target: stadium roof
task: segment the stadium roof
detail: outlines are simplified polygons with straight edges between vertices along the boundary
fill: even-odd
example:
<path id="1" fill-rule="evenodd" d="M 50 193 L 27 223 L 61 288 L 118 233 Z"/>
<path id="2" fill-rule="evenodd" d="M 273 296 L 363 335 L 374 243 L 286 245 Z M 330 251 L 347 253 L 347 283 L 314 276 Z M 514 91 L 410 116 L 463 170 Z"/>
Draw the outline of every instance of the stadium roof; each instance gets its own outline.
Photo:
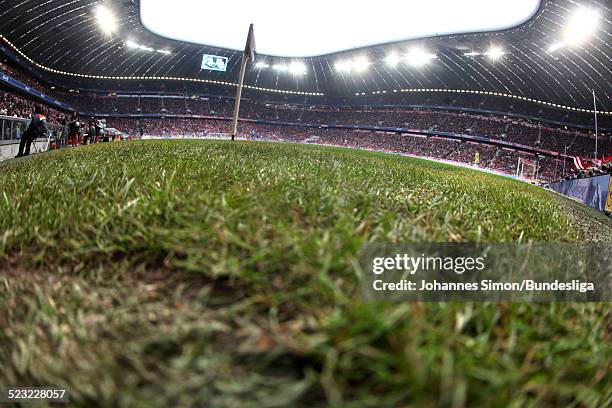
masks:
<path id="1" fill-rule="evenodd" d="M 372 42 L 381 44 L 318 56 L 301 58 L 258 55 L 257 63 L 249 68 L 245 82 L 252 88 L 289 94 L 340 96 L 356 96 L 417 89 L 489 92 L 536 100 L 571 108 L 591 109 L 594 89 L 601 110 L 612 111 L 612 28 L 609 0 L 542 0 L 534 13 L 517 13 L 512 24 L 528 19 L 516 27 L 502 30 L 431 36 L 435 31 L 480 30 L 476 25 L 449 28 L 448 15 L 441 8 L 439 22 L 431 20 L 433 13 L 416 8 L 405 24 L 429 18 L 430 32 L 427 24 L 420 24 L 421 32 L 407 28 L 404 38 L 425 37 L 388 43 L 402 35 L 396 16 L 387 18 L 394 27 L 390 38 L 372 32 Z M 201 30 L 208 22 L 215 21 L 215 36 L 211 36 L 210 46 L 169 39 L 153 33 L 151 29 L 170 37 L 182 37 L 176 32 L 162 32 L 149 18 L 145 27 L 141 18 L 141 0 L 73 1 L 45 0 L 0 0 L 0 34 L 11 51 L 57 81 L 64 80 L 71 86 L 91 87 L 93 82 L 104 85 L 105 80 L 137 81 L 162 79 L 197 84 L 207 83 L 233 86 L 237 79 L 241 52 L 230 42 L 223 43 L 224 35 L 219 22 L 227 22 L 227 30 L 234 35 L 239 28 L 229 23 L 233 16 L 196 13 L 201 21 L 200 26 L 192 26 L 194 20 L 185 17 L 186 26 L 195 31 Z M 296 44 L 295 54 L 325 52 L 345 48 L 348 42 L 320 44 L 315 47 L 297 47 L 301 41 L 324 41 L 318 36 L 304 36 L 295 40 L 291 33 L 277 32 Z M 203 54 L 228 57 L 227 72 L 201 70 Z M 261 43 L 269 27 L 255 28 L 261 30 L 263 38 L 258 38 L 259 51 L 284 53 Z M 303 11 L 293 9 L 276 13 L 276 18 L 297 18 Z M 521 1 L 498 0 L 499 11 L 504 14 L 504 6 L 526 4 Z M 370 27 L 381 27 L 381 13 L 372 13 L 371 18 L 378 21 Z M 353 43 L 353 47 L 368 45 L 364 36 Z M 465 7 L 473 15 L 482 15 L 483 9 Z M 313 29 L 329 20 L 309 21 Z M 364 7 L 369 3 L 358 1 L 354 7 Z M 206 42 L 206 36 L 192 39 Z M 388 10 L 387 15 L 393 15 L 398 10 Z M 177 18 L 168 14 L 168 21 Z M 245 26 L 239 37 L 246 34 Z M 305 3 L 299 7 L 311 7 Z"/>

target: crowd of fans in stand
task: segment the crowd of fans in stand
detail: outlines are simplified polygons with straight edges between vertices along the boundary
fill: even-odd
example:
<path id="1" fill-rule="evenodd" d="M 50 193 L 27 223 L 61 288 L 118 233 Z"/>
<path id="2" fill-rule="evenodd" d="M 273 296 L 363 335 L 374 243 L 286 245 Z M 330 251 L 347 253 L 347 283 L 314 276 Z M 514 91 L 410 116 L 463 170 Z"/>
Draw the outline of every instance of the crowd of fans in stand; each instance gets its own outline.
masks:
<path id="1" fill-rule="evenodd" d="M 401 105 L 423 105 L 457 107 L 511 113 L 546 118 L 558 121 L 593 126 L 594 115 L 548 107 L 544 105 L 526 102 L 501 96 L 485 95 L 477 95 L 466 93 L 430 92 L 415 92 L 405 93 L 401 92 L 396 94 L 380 96 L 366 96 L 356 99 L 363 105 Z M 605 106 L 599 108 L 605 111 Z"/>
<path id="2" fill-rule="evenodd" d="M 4 116 L 20 118 L 30 118 L 31 115 L 37 103 L 32 98 L 18 94 L 1 85 L 0 86 L 0 116 Z M 46 107 L 47 120 L 51 123 L 59 124 L 64 122 L 65 113 L 50 107 Z"/>
<path id="3" fill-rule="evenodd" d="M 241 118 L 275 122 L 320 125 L 349 125 L 399 128 L 416 131 L 446 132 L 464 135 L 482 136 L 503 141 L 574 155 L 587 156 L 593 154 L 594 136 L 583 131 L 549 127 L 524 120 L 511 119 L 495 115 L 399 108 L 335 108 L 269 103 L 246 100 L 241 104 Z M 346 130 L 240 122 L 242 136 L 272 140 L 304 141 L 388 151 L 470 163 L 478 156 L 478 165 L 509 173 L 515 173 L 518 158 L 525 155 L 512 150 L 469 142 L 458 142 L 434 136 L 422 137 L 393 134 L 368 130 Z M 112 114 L 164 114 L 166 119 L 139 119 L 109 118 L 109 125 L 131 136 L 149 135 L 154 136 L 201 136 L 229 132 L 229 121 L 196 118 L 192 116 L 227 118 L 232 114 L 233 100 L 225 98 L 175 97 L 123 97 L 78 93 L 64 93 L 66 102 L 85 112 Z M 28 118 L 36 103 L 30 97 L 21 95 L 5 87 L 0 87 L 0 115 Z M 560 177 L 561 161 L 541 158 L 539 178 L 550 179 Z M 48 122 L 65 125 L 69 122 L 65 113 L 47 106 Z M 610 135 L 599 138 L 600 155 L 612 155 Z M 14 69 L 9 73 L 34 86 L 43 86 Z"/>
<path id="4" fill-rule="evenodd" d="M 5 73 L 11 77 L 33 87 L 41 90 L 45 88 L 45 86 L 39 82 L 30 75 L 18 68 L 14 67 L 4 60 L 0 61 L 0 71 Z"/>
<path id="5" fill-rule="evenodd" d="M 555 182 L 565 180 L 582 179 L 586 178 L 595 177 L 608 174 L 612 174 L 612 162 L 607 162 L 594 165 L 590 168 L 579 170 L 575 169 L 571 169 L 571 171 L 561 175 L 560 177 L 554 177 L 551 179 L 547 179 L 551 182 Z"/>
<path id="6" fill-rule="evenodd" d="M 553 151 L 575 155 L 588 156 L 594 151 L 594 136 L 589 132 L 550 127 L 523 120 L 511 119 L 493 115 L 480 115 L 464 113 L 396 108 L 376 109 L 329 109 L 317 107 L 282 105 L 250 101 L 243 101 L 241 105 L 241 118 L 281 122 L 323 125 L 347 125 L 374 126 L 448 132 L 470 135 L 483 136 Z M 231 117 L 234 101 L 223 98 L 201 99 L 185 98 L 117 97 L 86 95 L 81 94 L 74 99 L 81 111 L 94 112 L 133 114 L 189 115 L 224 117 Z M 600 135 L 600 144 L 610 149 L 609 135 Z"/>
<path id="7" fill-rule="evenodd" d="M 538 158 L 533 155 L 503 148 L 472 142 L 451 140 L 434 136 L 427 137 L 413 134 L 399 134 L 390 132 L 363 130 L 336 129 L 282 125 L 271 125 L 241 122 L 238 129 L 238 136 L 255 140 L 283 141 L 332 145 L 404 154 L 460 162 L 509 174 L 515 174 L 519 157 L 538 162 L 538 174 L 530 174 L 525 176 L 547 180 L 560 177 L 563 165 L 562 161 L 543 157 Z M 184 118 L 146 119 L 108 119 L 108 125 L 136 135 L 141 133 L 146 136 L 157 137 L 226 137 L 230 132 L 230 121 Z"/>
<path id="8" fill-rule="evenodd" d="M 300 101 L 301 104 L 308 105 L 314 103 L 319 106 L 325 106 L 344 107 L 348 109 L 365 106 L 377 107 L 392 106 L 433 106 L 452 109 L 460 107 L 464 109 L 491 111 L 512 114 L 518 114 L 593 127 L 594 119 L 592 114 L 549 107 L 544 105 L 497 96 L 440 92 L 400 92 L 381 96 L 362 96 L 348 99 L 338 98 L 329 99 L 319 97 L 315 100 Z M 89 112 L 109 113 L 116 112 L 127 113 L 137 113 L 139 108 L 143 112 L 160 113 L 163 109 L 177 113 L 188 113 L 190 109 L 194 114 L 199 110 L 198 105 L 199 100 L 192 97 L 187 89 L 177 89 L 173 92 L 169 91 L 162 104 L 160 99 L 141 98 L 140 105 L 129 100 L 132 98 L 111 97 L 107 94 L 103 95 L 90 93 L 72 93 L 55 91 L 51 92 L 59 99 L 73 105 L 87 107 Z M 612 127 L 612 117 L 599 115 L 599 125 L 603 127 Z M 275 99 L 276 104 L 283 99 L 282 95 Z M 600 110 L 606 110 L 606 106 L 599 106 Z M 285 101 L 290 105 L 297 101 Z M 143 89 L 142 94 L 148 94 Z M 139 94 L 138 90 L 132 93 Z M 156 90 L 150 94 L 158 93 Z M 211 103 L 215 103 L 215 97 Z"/>

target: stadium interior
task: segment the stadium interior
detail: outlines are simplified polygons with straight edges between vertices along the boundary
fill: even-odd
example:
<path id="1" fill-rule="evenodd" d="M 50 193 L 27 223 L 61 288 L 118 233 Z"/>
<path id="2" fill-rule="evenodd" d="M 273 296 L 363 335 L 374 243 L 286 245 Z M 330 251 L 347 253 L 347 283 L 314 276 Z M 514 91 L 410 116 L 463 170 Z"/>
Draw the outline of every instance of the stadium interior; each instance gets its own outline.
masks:
<path id="1" fill-rule="evenodd" d="M 53 386 L 67 390 L 75 406 L 606 406 L 612 403 L 610 299 L 584 303 L 476 302 L 426 303 L 366 302 L 361 297 L 360 245 L 375 243 L 457 242 L 524 243 L 550 242 L 608 244 L 612 241 L 612 10 L 610 0 L 482 0 L 380 3 L 359 1 L 340 7 L 318 2 L 300 4 L 290 11 L 283 2 L 224 2 L 132 0 L 0 0 L 0 304 L 0 388 Z M 35 137 L 32 128 L 42 118 L 47 128 Z"/>
<path id="2" fill-rule="evenodd" d="M 259 55 L 246 72 L 241 119 L 240 135 L 259 139 L 302 141 L 384 150 L 474 164 L 474 152 L 482 150 L 481 166 L 514 175 L 519 157 L 539 161 L 537 180 L 548 182 L 569 176 L 574 156 L 595 159 L 594 109 L 598 109 L 598 140 L 600 157 L 609 157 L 612 120 L 610 96 L 610 54 L 605 18 L 610 10 L 603 4 L 575 6 L 571 1 L 543 1 L 527 21 L 503 32 L 459 34 L 425 38 L 300 59 Z M 84 118 L 105 118 L 107 125 L 128 136 L 197 136 L 228 133 L 233 109 L 233 93 L 239 71 L 241 52 L 180 42 L 155 35 L 143 26 L 139 2 L 127 1 L 102 6 L 102 18 L 97 13 L 98 2 L 79 2 L 78 7 L 63 3 L 28 1 L 3 5 L 3 26 L 3 72 L 49 98 L 48 104 L 56 124 L 66 124 L 62 116 L 74 109 Z M 4 83 L 1 113 L 27 117 L 36 96 L 21 92 Z M 212 52 L 228 59 L 226 72 L 203 70 L 197 60 Z M 3 139 L 14 139 L 7 126 Z M 32 23 L 24 24 L 23 15 L 32 16 Z"/>

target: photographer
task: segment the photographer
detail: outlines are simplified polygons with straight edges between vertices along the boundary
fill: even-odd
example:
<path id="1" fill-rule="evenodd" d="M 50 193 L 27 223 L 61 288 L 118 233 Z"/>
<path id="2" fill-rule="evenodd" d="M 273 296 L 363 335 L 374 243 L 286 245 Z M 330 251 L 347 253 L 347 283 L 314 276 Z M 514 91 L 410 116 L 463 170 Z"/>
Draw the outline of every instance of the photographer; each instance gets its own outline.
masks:
<path id="1" fill-rule="evenodd" d="M 27 129 L 22 136 L 20 141 L 18 153 L 16 157 L 20 157 L 29 155 L 32 142 L 39 138 L 45 137 L 47 133 L 46 117 L 41 106 L 37 105 L 36 107 L 30 123 Z"/>

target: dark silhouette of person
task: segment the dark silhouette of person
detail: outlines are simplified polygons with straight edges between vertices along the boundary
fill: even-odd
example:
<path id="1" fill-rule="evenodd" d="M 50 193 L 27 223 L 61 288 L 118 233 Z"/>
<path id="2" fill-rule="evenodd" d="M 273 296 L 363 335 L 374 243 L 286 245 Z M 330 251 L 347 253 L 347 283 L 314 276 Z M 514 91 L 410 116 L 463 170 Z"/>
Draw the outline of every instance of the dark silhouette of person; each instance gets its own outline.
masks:
<path id="1" fill-rule="evenodd" d="M 93 117 L 92 117 L 88 124 L 88 141 L 91 143 L 97 143 L 96 137 L 95 122 Z"/>
<path id="2" fill-rule="evenodd" d="M 42 106 L 37 105 L 33 114 L 29 125 L 27 129 L 21 137 L 18 153 L 16 157 L 20 157 L 29 155 L 32 142 L 38 138 L 42 138 L 46 136 L 48 129 L 47 130 L 46 118 Z"/>
<path id="3" fill-rule="evenodd" d="M 69 127 L 69 143 L 74 146 L 79 145 L 79 139 L 81 124 L 79 120 L 78 113 L 74 111 L 68 125 Z"/>

